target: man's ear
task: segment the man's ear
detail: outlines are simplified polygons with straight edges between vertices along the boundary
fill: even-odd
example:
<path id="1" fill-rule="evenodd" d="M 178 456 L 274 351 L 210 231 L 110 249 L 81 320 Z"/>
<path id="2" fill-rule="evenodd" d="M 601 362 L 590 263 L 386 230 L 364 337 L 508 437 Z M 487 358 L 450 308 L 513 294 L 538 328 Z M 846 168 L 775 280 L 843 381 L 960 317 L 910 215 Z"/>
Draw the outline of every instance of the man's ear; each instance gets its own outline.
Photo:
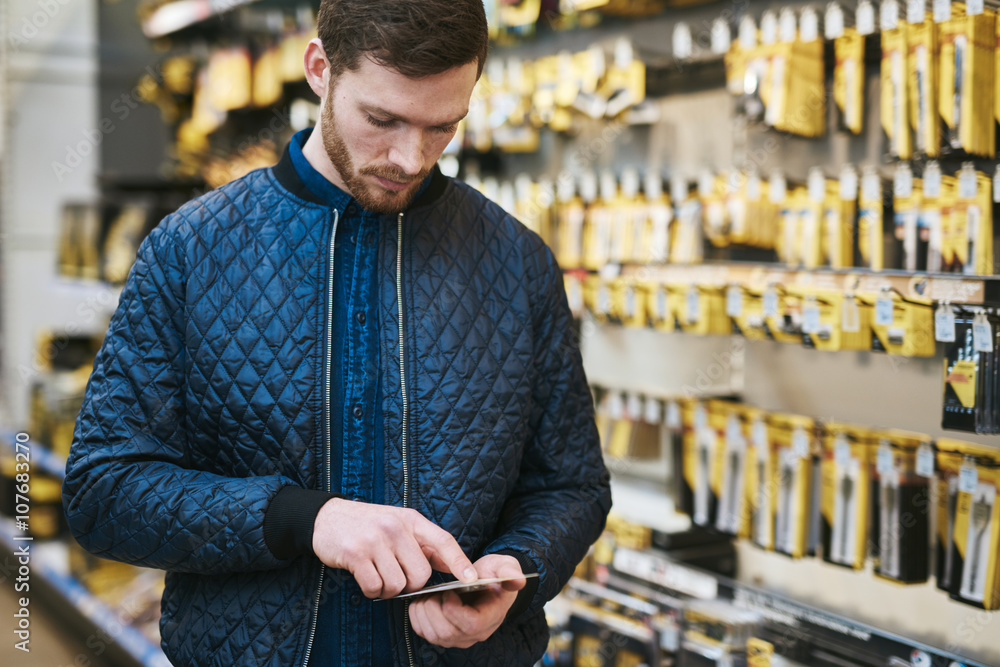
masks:
<path id="1" fill-rule="evenodd" d="M 321 101 L 325 100 L 329 83 L 328 73 L 330 68 L 323 46 L 319 38 L 314 38 L 307 45 L 304 56 L 304 67 L 306 79 L 310 87 Z"/>

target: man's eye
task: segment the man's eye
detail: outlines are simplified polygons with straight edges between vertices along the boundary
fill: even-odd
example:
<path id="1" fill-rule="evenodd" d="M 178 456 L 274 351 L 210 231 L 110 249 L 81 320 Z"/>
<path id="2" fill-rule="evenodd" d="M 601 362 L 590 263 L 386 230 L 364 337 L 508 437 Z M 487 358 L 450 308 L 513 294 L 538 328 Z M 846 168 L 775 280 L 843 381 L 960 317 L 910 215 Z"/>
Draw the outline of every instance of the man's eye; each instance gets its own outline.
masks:
<path id="1" fill-rule="evenodd" d="M 387 128 L 392 127 L 393 121 L 389 120 L 381 120 L 374 117 L 370 115 L 367 116 L 367 121 L 372 125 L 379 128 Z"/>
<path id="2" fill-rule="evenodd" d="M 453 124 L 446 126 L 440 126 L 436 128 L 437 131 L 444 134 L 449 134 L 454 133 L 457 129 L 457 125 Z"/>

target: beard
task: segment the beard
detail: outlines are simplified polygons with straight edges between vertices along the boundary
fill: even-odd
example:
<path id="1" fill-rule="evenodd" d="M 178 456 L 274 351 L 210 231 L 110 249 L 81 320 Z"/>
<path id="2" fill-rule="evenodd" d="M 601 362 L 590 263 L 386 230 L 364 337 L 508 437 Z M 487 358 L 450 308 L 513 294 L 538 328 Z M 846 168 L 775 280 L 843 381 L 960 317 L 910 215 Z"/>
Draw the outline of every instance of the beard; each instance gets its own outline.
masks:
<path id="1" fill-rule="evenodd" d="M 325 150 L 332 164 L 339 174 L 348 191 L 362 208 L 380 214 L 397 214 L 406 209 L 414 199 L 421 182 L 430 174 L 430 169 L 425 169 L 416 175 L 410 175 L 395 167 L 388 165 L 366 165 L 356 172 L 351 155 L 337 126 L 333 109 L 333 87 L 331 86 L 321 117 L 322 127 L 322 137 Z M 408 187 L 399 191 L 394 191 L 384 188 L 377 184 L 369 185 L 362 177 L 371 176 L 402 183 L 409 183 Z"/>

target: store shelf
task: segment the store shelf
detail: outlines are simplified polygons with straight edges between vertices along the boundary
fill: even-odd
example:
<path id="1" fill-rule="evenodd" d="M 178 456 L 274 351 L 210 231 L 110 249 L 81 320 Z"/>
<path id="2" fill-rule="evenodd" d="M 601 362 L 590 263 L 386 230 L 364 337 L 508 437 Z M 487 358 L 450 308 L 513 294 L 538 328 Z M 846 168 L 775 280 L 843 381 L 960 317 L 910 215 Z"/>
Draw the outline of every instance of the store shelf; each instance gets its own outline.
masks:
<path id="1" fill-rule="evenodd" d="M 124 621 L 121 615 L 92 594 L 76 579 L 59 567 L 59 561 L 66 562 L 56 553 L 61 545 L 29 542 L 18 540 L 12 522 L 4 520 L 0 522 L 0 550 L 6 558 L 14 559 L 15 549 L 30 543 L 30 590 L 33 599 L 36 595 L 51 608 L 59 610 L 61 623 L 73 626 L 80 636 L 88 637 L 88 641 L 97 638 L 106 650 L 106 657 L 118 665 L 146 667 L 170 667 L 170 663 L 158 645 L 151 642 L 141 632 Z M 89 642 L 88 648 L 95 649 Z"/>
<path id="2" fill-rule="evenodd" d="M 925 644 L 795 600 L 676 562 L 659 553 L 617 548 L 611 570 L 625 581 L 631 581 L 671 593 L 679 593 L 699 599 L 722 599 L 731 601 L 736 607 L 758 612 L 775 632 L 784 638 L 806 643 L 816 651 L 824 651 L 835 647 L 838 653 L 849 653 L 855 657 L 850 664 L 869 665 L 950 665 L 969 667 L 987 667 L 985 665 Z M 927 655 L 926 662 L 910 662 L 922 653 Z"/>
<path id="3" fill-rule="evenodd" d="M 974 305 L 1000 304 L 1000 276 L 971 276 L 956 274 L 915 273 L 896 270 L 873 271 L 861 268 L 836 269 L 825 267 L 810 269 L 798 269 L 769 264 L 747 263 L 709 263 L 695 265 L 627 266 L 622 269 L 622 275 L 654 282 L 692 284 L 724 287 L 729 284 L 739 284 L 763 290 L 770 284 L 810 286 L 814 288 L 853 292 L 876 293 L 885 288 L 894 289 L 908 297 L 924 297 L 939 302 Z"/>
<path id="4" fill-rule="evenodd" d="M 73 625 L 81 636 L 113 640 L 107 648 L 109 654 L 116 664 L 146 667 L 169 667 L 169 662 L 158 645 L 151 642 L 138 630 L 122 619 L 121 615 L 87 590 L 83 584 L 64 570 L 67 558 L 65 545 L 59 542 L 36 542 L 17 533 L 12 519 L 0 519 L 0 551 L 13 560 L 16 549 L 29 544 L 31 556 L 30 564 L 31 591 L 40 590 L 40 596 L 52 609 L 69 610 L 71 618 L 65 620 Z M 29 440 L 31 470 L 44 472 L 61 480 L 65 477 L 65 459 L 53 453 L 45 445 Z M 5 429 L 0 431 L 0 446 L 10 449 L 15 441 L 15 432 Z"/>
<path id="5" fill-rule="evenodd" d="M 166 36 L 225 13 L 242 6 L 253 4 L 259 0 L 175 0 L 156 9 L 142 22 L 143 33 L 150 38 L 157 38 Z"/>

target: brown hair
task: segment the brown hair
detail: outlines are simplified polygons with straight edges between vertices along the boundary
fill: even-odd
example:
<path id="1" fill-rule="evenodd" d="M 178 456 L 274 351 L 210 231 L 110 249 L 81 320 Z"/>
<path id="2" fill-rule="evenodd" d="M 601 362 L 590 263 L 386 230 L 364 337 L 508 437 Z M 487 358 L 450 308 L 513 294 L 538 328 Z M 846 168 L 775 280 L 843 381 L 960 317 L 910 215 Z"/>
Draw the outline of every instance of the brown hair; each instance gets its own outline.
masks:
<path id="1" fill-rule="evenodd" d="M 318 34 L 331 66 L 331 76 L 335 78 L 347 69 L 357 70 L 362 55 L 412 78 L 437 74 L 474 61 L 478 64 L 478 75 L 482 73 L 488 49 L 488 27 L 482 0 L 323 0 L 317 16 Z"/>

